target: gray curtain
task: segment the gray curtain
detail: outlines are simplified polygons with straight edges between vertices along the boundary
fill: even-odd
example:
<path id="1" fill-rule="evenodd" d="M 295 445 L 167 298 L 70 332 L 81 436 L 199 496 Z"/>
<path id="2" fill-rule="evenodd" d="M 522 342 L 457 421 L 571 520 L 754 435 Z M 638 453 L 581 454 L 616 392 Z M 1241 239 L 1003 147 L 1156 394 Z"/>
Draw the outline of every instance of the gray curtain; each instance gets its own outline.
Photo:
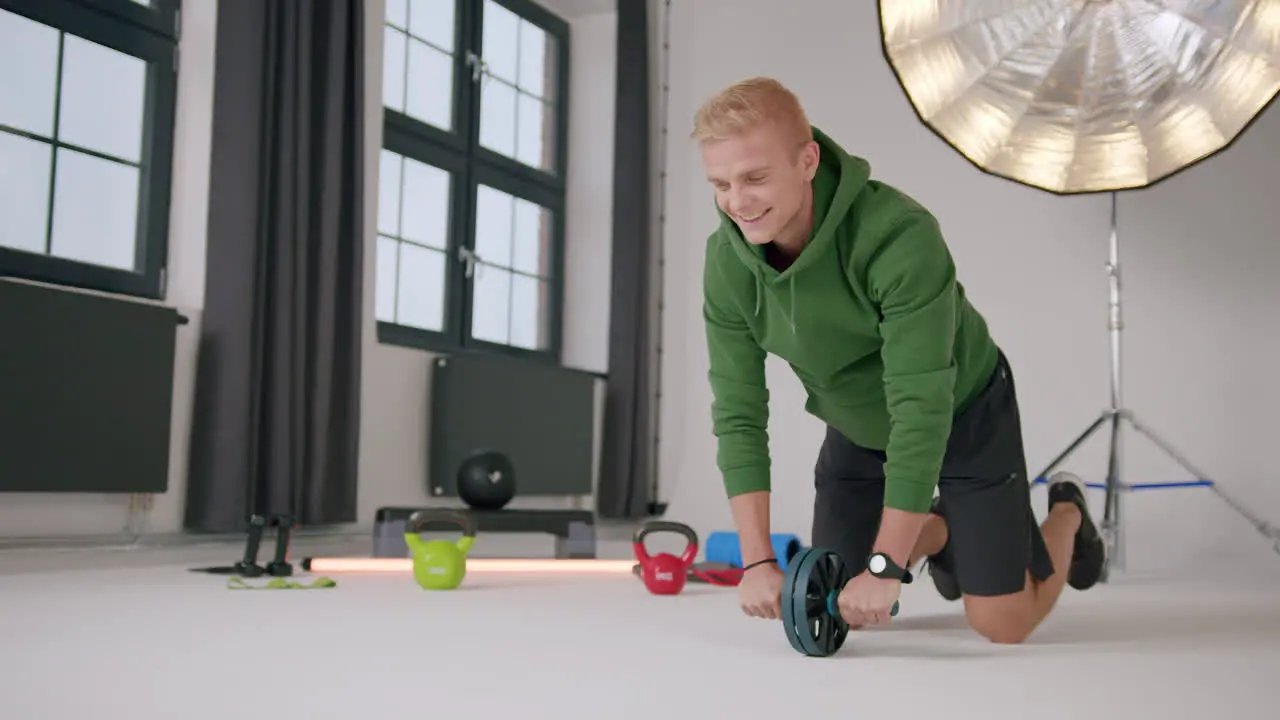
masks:
<path id="1" fill-rule="evenodd" d="M 653 471 L 656 464 L 653 416 L 654 400 L 652 366 L 650 272 L 653 241 L 650 235 L 650 116 L 648 0 L 617 0 L 617 35 L 611 301 L 608 374 L 603 425 L 602 458 L 597 495 L 597 514 L 607 518 L 641 518 L 655 513 Z"/>
<path id="2" fill-rule="evenodd" d="M 244 528 L 248 514 L 289 513 L 304 525 L 356 522 L 362 303 L 363 96 L 365 65 L 363 3 L 359 0 L 219 0 L 205 305 L 202 313 L 185 527 L 196 531 L 232 531 Z"/>

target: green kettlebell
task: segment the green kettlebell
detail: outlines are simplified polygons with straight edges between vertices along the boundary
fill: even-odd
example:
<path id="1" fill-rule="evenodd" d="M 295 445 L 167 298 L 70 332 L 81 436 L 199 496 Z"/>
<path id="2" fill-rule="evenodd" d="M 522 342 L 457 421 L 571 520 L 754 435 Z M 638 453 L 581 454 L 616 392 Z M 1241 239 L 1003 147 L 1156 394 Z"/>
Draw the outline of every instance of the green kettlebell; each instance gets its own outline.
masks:
<path id="1" fill-rule="evenodd" d="M 428 509 L 414 512 L 407 521 L 404 537 L 411 554 L 415 581 L 425 590 L 445 590 L 457 588 L 464 579 L 466 572 L 466 556 L 474 543 L 475 529 L 474 522 L 469 514 L 451 509 Z M 424 525 L 439 522 L 457 525 L 462 528 L 462 537 L 455 542 L 444 540 L 425 541 L 419 534 Z"/>

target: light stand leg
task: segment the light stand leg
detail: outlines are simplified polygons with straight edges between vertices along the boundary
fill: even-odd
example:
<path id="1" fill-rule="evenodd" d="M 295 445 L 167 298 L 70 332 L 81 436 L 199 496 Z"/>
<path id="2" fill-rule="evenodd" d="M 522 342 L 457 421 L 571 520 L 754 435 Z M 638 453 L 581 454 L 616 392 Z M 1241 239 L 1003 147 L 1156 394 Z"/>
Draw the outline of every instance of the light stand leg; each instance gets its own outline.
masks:
<path id="1" fill-rule="evenodd" d="M 1262 535 L 1273 542 L 1273 550 L 1280 555 L 1280 528 L 1269 523 L 1255 515 L 1222 489 L 1175 449 L 1172 445 L 1140 422 L 1131 414 L 1128 419 L 1133 428 L 1146 437 L 1166 454 L 1200 481 L 1189 483 L 1178 483 L 1178 485 L 1201 485 L 1206 486 L 1232 509 L 1252 525 Z"/>
<path id="2" fill-rule="evenodd" d="M 1136 419 L 1132 411 L 1124 409 L 1122 393 L 1122 369 L 1121 332 L 1123 328 L 1116 193 L 1111 193 L 1109 260 L 1106 266 L 1109 282 L 1110 390 L 1110 406 L 1038 474 L 1034 482 L 1047 482 L 1051 473 L 1109 420 L 1110 434 L 1106 483 L 1100 487 L 1105 490 L 1105 509 L 1100 531 L 1107 546 L 1107 564 L 1102 573 L 1103 582 L 1108 579 L 1111 569 L 1125 567 L 1125 547 L 1122 520 L 1121 493 L 1137 489 L 1156 489 L 1195 486 L 1207 486 L 1266 537 L 1274 542 L 1273 549 L 1280 555 L 1280 529 L 1252 515 L 1222 490 L 1170 444 Z M 1125 421 L 1196 478 L 1188 482 L 1129 484 L 1122 480 L 1121 425 Z"/>
<path id="3" fill-rule="evenodd" d="M 1067 446 L 1058 456 L 1051 460 L 1047 467 L 1037 475 L 1037 479 L 1044 479 L 1064 461 L 1111 417 L 1112 413 L 1108 410 L 1104 410 L 1094 422 L 1090 425 Z"/>

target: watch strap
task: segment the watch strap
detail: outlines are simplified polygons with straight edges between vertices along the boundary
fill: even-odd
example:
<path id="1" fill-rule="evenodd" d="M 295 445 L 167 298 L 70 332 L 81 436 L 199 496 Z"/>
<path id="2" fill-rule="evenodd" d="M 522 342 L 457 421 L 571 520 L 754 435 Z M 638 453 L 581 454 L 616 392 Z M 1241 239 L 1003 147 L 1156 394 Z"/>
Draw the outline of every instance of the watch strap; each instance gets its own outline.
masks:
<path id="1" fill-rule="evenodd" d="M 910 584 L 914 578 L 910 570 L 897 564 L 890 556 L 884 553 L 872 553 L 868 560 L 868 569 L 872 575 L 881 578 L 897 579 L 904 584 Z M 871 559 L 878 556 L 883 558 L 886 564 L 885 569 L 879 572 L 870 569 Z"/>

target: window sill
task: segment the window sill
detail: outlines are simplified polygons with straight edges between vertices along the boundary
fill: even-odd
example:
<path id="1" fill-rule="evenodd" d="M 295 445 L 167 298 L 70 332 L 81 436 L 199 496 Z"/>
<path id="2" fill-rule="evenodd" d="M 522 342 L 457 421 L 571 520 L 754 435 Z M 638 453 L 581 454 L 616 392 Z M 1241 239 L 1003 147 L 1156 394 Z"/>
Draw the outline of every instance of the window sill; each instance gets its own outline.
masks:
<path id="1" fill-rule="evenodd" d="M 444 334 L 378 320 L 376 333 L 379 344 L 443 355 L 482 355 L 508 357 L 531 363 L 558 367 L 566 370 L 585 373 L 600 379 L 607 379 L 607 373 L 565 366 L 555 350 L 533 351 L 511 346 L 473 341 L 463 344 Z"/>

